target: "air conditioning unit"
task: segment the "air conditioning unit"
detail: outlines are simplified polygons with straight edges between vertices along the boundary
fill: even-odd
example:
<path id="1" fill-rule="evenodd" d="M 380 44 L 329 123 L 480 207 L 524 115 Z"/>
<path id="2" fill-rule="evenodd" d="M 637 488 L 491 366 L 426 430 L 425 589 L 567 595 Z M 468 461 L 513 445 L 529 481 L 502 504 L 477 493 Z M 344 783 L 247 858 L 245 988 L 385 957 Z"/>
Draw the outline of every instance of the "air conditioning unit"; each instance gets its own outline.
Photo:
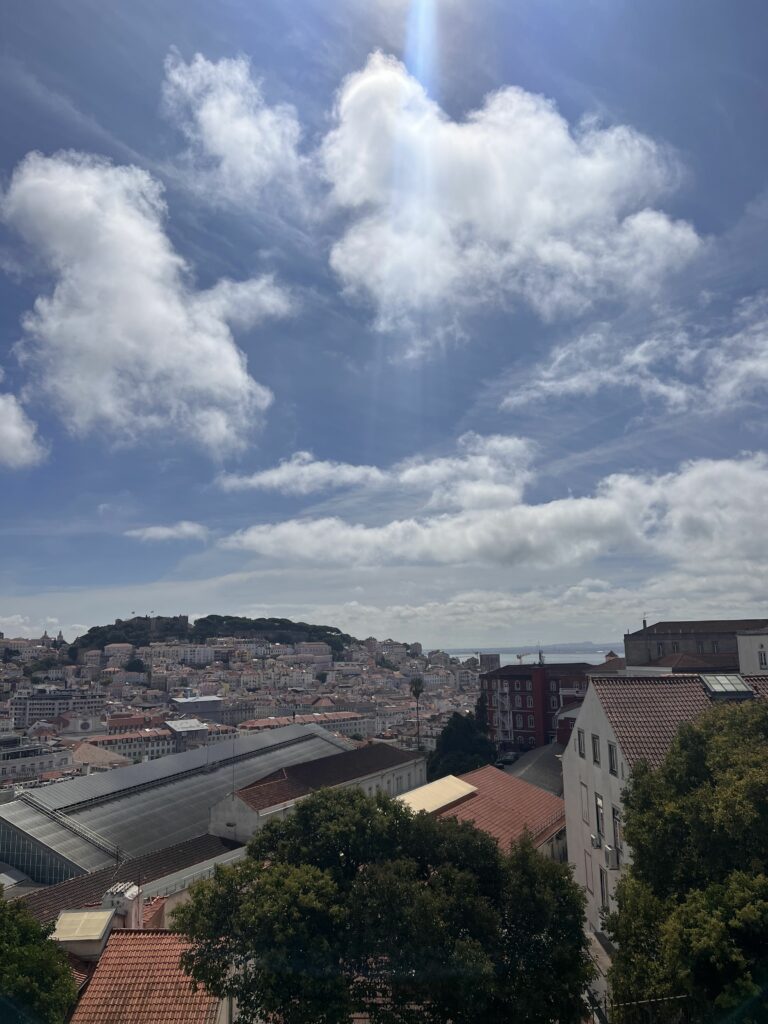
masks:
<path id="1" fill-rule="evenodd" d="M 593 834 L 590 836 L 592 848 L 600 848 L 602 845 L 602 836 Z"/>
<path id="2" fill-rule="evenodd" d="M 620 857 L 619 850 L 607 844 L 604 849 L 606 867 L 610 870 L 618 870 L 620 867 Z"/>

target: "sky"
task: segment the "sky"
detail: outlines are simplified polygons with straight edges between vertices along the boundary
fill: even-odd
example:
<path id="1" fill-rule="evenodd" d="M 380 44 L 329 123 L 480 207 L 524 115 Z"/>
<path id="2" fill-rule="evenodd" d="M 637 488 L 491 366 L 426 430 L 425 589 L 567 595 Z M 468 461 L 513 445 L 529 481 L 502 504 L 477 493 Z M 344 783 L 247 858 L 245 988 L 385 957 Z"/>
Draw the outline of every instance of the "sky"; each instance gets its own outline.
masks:
<path id="1" fill-rule="evenodd" d="M 62 629 L 67 638 L 131 613 L 276 615 L 335 625 L 350 632 L 451 647 L 615 640 L 647 619 L 766 616 L 768 589 L 760 568 L 768 498 L 768 72 L 764 57 L 768 7 L 759 0 L 733 5 L 707 0 L 259 0 L 27 0 L 2 4 L 0 19 L 0 628 L 9 637 Z"/>

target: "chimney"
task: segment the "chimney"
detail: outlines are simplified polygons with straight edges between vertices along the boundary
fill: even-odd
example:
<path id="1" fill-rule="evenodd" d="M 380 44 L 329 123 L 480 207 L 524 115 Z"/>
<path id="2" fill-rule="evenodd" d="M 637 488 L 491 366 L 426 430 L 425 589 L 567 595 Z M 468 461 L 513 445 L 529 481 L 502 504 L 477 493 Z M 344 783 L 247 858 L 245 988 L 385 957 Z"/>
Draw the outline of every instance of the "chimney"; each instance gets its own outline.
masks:
<path id="1" fill-rule="evenodd" d="M 643 618 L 643 630 L 646 630 L 647 628 L 647 622 L 646 618 Z"/>
<path id="2" fill-rule="evenodd" d="M 143 904 L 141 890 L 134 882 L 117 882 L 104 895 L 102 899 L 102 907 L 106 909 L 114 909 L 116 917 L 121 919 L 118 927 L 132 929 L 141 929 L 143 925 Z"/>

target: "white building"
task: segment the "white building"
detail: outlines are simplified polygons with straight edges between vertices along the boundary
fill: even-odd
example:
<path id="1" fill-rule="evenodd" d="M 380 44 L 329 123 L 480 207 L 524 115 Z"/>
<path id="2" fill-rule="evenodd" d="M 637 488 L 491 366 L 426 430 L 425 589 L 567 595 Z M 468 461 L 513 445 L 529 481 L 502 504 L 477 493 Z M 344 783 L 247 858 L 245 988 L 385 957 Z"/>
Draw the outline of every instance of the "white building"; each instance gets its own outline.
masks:
<path id="1" fill-rule="evenodd" d="M 751 675 L 768 674 L 768 628 L 761 628 L 737 633 L 738 657 L 740 672 L 744 675 Z"/>
<path id="2" fill-rule="evenodd" d="M 644 677 L 590 676 L 587 693 L 562 759 L 568 854 L 576 881 L 584 887 L 587 896 L 586 917 L 592 931 L 602 931 L 602 913 L 614 909 L 613 894 L 622 871 L 631 861 L 631 852 L 622 838 L 622 794 L 634 765 L 643 760 L 653 768 L 659 767 L 682 723 L 693 721 L 710 706 L 725 700 L 768 699 L 768 677 L 744 677 L 736 675 L 686 675 L 670 674 Z"/>

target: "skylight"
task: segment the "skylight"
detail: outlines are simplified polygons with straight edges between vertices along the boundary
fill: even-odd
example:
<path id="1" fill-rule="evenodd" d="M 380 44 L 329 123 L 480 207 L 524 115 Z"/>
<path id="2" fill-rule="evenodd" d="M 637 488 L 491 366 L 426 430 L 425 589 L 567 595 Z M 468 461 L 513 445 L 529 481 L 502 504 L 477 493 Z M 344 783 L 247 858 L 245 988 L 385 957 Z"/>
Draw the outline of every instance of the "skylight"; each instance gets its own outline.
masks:
<path id="1" fill-rule="evenodd" d="M 702 679 L 710 697 L 724 699 L 742 699 L 749 698 L 754 695 L 752 689 L 739 674 L 719 675 L 703 675 Z"/>

